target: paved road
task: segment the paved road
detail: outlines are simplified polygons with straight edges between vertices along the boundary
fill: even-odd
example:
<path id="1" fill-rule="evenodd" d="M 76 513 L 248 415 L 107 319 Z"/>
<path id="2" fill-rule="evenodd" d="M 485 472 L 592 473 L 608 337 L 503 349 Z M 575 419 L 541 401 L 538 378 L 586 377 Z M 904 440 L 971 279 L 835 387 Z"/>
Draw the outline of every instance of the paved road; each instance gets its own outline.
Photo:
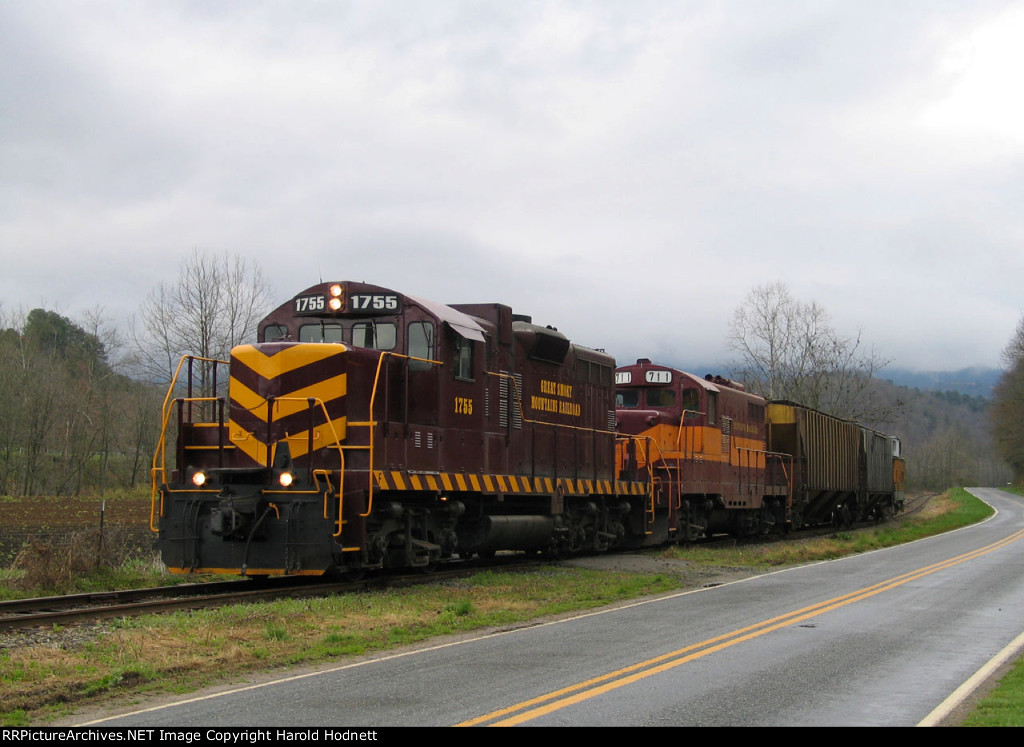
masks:
<path id="1" fill-rule="evenodd" d="M 997 516 L 980 525 L 897 548 L 762 576 L 716 588 L 672 595 L 543 625 L 388 656 L 210 696 L 193 697 L 177 705 L 125 715 L 104 724 L 147 726 L 355 726 L 487 724 L 680 726 L 689 725 L 916 725 L 1024 629 L 1024 505 L 1021 498 L 995 490 L 973 491 L 998 509 Z"/>

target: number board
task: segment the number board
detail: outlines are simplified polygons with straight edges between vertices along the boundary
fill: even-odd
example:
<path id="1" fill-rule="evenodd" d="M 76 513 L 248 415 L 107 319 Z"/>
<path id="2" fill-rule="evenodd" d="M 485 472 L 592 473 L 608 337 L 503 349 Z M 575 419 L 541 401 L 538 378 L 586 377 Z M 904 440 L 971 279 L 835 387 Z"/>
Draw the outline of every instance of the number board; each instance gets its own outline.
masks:
<path id="1" fill-rule="evenodd" d="M 374 314 L 395 313 L 401 311 L 401 298 L 398 294 L 388 293 L 364 293 L 349 295 L 344 313 Z M 295 297 L 293 309 L 296 315 L 314 315 L 330 313 L 326 294 L 315 294 Z"/>
<path id="2" fill-rule="evenodd" d="M 348 301 L 348 312 L 381 313 L 398 312 L 401 308 L 400 296 L 392 293 L 360 293 L 350 295 Z"/>
<path id="3" fill-rule="evenodd" d="M 294 313 L 298 315 L 301 314 L 314 314 L 323 313 L 327 308 L 325 295 L 321 294 L 313 295 L 299 296 L 294 299 Z"/>
<path id="4" fill-rule="evenodd" d="M 645 380 L 647 383 L 658 384 L 670 384 L 672 381 L 672 375 L 671 371 L 663 370 L 647 370 L 645 373 Z"/>

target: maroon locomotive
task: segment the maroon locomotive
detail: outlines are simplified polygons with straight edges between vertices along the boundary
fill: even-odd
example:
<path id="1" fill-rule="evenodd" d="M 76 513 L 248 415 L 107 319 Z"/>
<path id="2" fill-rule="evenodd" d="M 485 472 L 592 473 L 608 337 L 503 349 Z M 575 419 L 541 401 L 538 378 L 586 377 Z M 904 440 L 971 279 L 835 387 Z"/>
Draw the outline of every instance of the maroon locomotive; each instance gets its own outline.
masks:
<path id="1" fill-rule="evenodd" d="M 576 345 L 554 328 L 538 326 L 501 304 L 442 305 L 362 282 L 331 282 L 310 287 L 272 312 L 260 323 L 257 343 L 235 347 L 220 381 L 228 380 L 226 397 L 182 383 L 196 360 L 187 358 L 165 407 L 164 423 L 178 424 L 174 468 L 163 437 L 155 459 L 153 521 L 166 565 L 174 571 L 263 575 L 308 574 L 385 567 L 429 567 L 446 558 L 507 550 L 600 551 L 623 541 L 631 525 L 645 538 L 650 481 L 618 479 L 616 460 L 614 360 L 603 352 Z"/>

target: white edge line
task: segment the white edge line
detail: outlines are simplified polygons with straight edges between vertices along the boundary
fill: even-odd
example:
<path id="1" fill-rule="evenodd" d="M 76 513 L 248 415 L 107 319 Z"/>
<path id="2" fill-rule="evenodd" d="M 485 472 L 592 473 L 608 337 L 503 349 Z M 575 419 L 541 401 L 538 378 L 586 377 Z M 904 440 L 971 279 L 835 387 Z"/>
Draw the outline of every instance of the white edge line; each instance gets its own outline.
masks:
<path id="1" fill-rule="evenodd" d="M 1024 633 L 1022 633 L 960 686 L 944 701 L 916 726 L 921 727 L 927 727 L 936 726 L 958 706 L 970 696 L 981 684 L 1010 659 L 1017 657 L 1024 647 Z"/>
<path id="2" fill-rule="evenodd" d="M 1017 657 L 1024 648 L 1024 633 L 1022 633 L 963 683 L 917 725 L 919 727 L 934 727 L 941 723 L 955 708 L 961 704 L 996 671 L 1010 659 Z M 982 524 L 993 518 L 999 513 L 998 509 L 990 504 L 974 492 L 977 488 L 970 489 L 965 488 L 966 492 L 990 506 L 994 512 L 991 516 L 975 525 Z"/>

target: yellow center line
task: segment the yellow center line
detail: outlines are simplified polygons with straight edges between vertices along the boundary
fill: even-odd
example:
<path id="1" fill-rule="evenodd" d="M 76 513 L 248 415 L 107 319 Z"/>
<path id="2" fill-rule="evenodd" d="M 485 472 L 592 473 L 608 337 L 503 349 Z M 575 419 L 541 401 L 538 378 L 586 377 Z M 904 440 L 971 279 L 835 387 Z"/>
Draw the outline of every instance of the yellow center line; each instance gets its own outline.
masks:
<path id="1" fill-rule="evenodd" d="M 636 682 L 648 677 L 810 618 L 874 596 L 912 581 L 981 556 L 1024 538 L 1024 530 L 1020 530 L 1009 537 L 982 548 L 897 576 L 891 579 L 702 641 L 646 660 L 460 723 L 456 726 L 469 726 L 487 724 L 493 726 L 509 726 L 522 723 Z"/>

